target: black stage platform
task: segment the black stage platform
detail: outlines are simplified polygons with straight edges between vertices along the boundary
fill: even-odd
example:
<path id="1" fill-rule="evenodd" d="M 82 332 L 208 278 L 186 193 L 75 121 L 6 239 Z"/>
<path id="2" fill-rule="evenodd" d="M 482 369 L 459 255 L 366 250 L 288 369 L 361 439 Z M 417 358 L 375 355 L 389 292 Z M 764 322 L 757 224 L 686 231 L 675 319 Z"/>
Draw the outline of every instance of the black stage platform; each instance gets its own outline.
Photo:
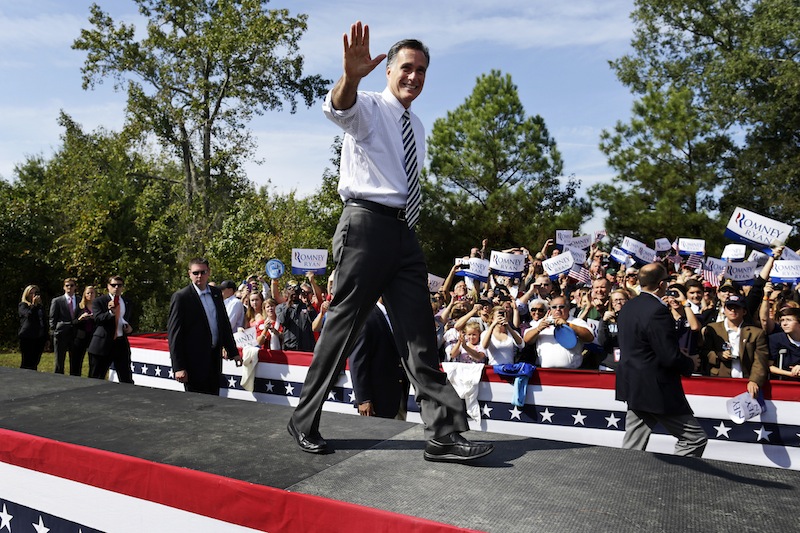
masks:
<path id="1" fill-rule="evenodd" d="M 285 428 L 291 409 L 287 407 L 111 383 L 0 367 L 0 428 L 202 471 L 288 491 L 310 494 L 487 532 L 570 531 L 738 531 L 797 531 L 800 472 L 564 443 L 488 433 L 469 432 L 468 438 L 494 441 L 496 452 L 471 466 L 425 462 L 422 456 L 424 445 L 421 425 L 324 412 L 321 431 L 337 452 L 320 456 L 305 454 L 295 446 Z"/>

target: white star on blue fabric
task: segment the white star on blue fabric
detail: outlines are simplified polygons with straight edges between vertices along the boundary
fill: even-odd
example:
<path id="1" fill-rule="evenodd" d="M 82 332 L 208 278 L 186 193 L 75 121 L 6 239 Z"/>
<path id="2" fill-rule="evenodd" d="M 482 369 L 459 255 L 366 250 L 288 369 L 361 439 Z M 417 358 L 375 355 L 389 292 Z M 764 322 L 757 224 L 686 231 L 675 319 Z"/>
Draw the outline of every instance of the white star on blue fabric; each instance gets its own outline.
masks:
<path id="1" fill-rule="evenodd" d="M 579 409 L 576 414 L 572 415 L 570 416 L 572 416 L 574 420 L 573 425 L 578 425 L 576 424 L 584 425 L 585 427 L 584 421 L 586 417 L 586 415 L 582 415 L 581 411 Z"/>
<path id="2" fill-rule="evenodd" d="M 168 372 L 168 378 L 170 379 L 174 379 L 174 371 L 171 367 Z"/>
<path id="3" fill-rule="evenodd" d="M 516 419 L 521 421 L 520 414 L 521 416 L 521 412 L 522 411 L 518 410 L 517 406 L 513 406 L 513 409 L 509 410 L 509 412 L 511 415 L 511 420 Z"/>
<path id="4" fill-rule="evenodd" d="M 757 430 L 753 430 L 755 434 L 756 432 L 757 437 L 757 441 L 765 440 L 769 443 L 769 435 L 771 435 L 772 431 L 769 431 L 765 429 L 763 425 Z"/>
<path id="5" fill-rule="evenodd" d="M 228 384 L 229 388 L 235 388 L 236 386 L 236 382 L 235 377 L 231 376 L 228 381 Z"/>
<path id="6" fill-rule="evenodd" d="M 141 373 L 142 375 L 146 375 L 148 370 L 148 368 L 146 364 L 143 364 L 141 368 Z"/>
<path id="7" fill-rule="evenodd" d="M 542 418 L 542 422 L 547 422 L 551 423 L 553 422 L 552 417 L 553 419 L 554 413 L 549 412 L 549 408 L 546 408 L 544 411 L 539 413 Z"/>
<path id="8" fill-rule="evenodd" d="M 329 391 L 327 399 L 331 401 L 337 401 L 335 393 L 332 389 L 331 391 Z"/>
<path id="9" fill-rule="evenodd" d="M 486 402 L 482 408 L 482 415 L 487 418 L 491 418 L 491 412 L 493 409 Z"/>
<path id="10" fill-rule="evenodd" d="M 154 375 L 157 377 L 160 377 L 161 375 L 161 371 L 162 371 L 160 366 L 157 366 L 154 371 Z"/>
<path id="11" fill-rule="evenodd" d="M 732 428 L 725 426 L 724 422 L 722 421 L 721 420 L 718 426 L 713 426 L 717 433 L 715 438 L 718 438 L 724 435 L 724 437 L 729 439 L 730 438 L 728 433 Z"/>
<path id="12" fill-rule="evenodd" d="M 38 533 L 47 533 L 51 530 L 43 525 L 43 520 L 40 514 L 38 524 L 34 523 L 32 523 L 32 525 L 36 531 Z"/>
<path id="13" fill-rule="evenodd" d="M 355 396 L 354 390 L 353 392 L 352 389 L 349 395 L 349 400 L 352 404 L 353 403 L 356 401 Z"/>
<path id="14" fill-rule="evenodd" d="M 285 386 L 286 395 L 293 395 L 293 393 L 294 387 L 291 385 L 292 384 L 287 382 Z"/>
<path id="15" fill-rule="evenodd" d="M 274 391 L 274 385 L 271 381 L 267 381 L 266 386 L 266 392 L 269 393 L 273 393 Z"/>
<path id="16" fill-rule="evenodd" d="M 0 530 L 7 528 L 10 533 L 11 529 L 10 523 L 13 516 L 8 513 L 4 502 L 2 511 L 0 514 Z"/>
<path id="17" fill-rule="evenodd" d="M 613 425 L 613 427 L 618 429 L 619 428 L 618 423 L 621 419 L 622 418 L 617 418 L 613 412 L 608 417 L 604 417 L 607 422 L 607 428 L 612 427 Z"/>
<path id="18" fill-rule="evenodd" d="M 131 372 L 135 372 L 135 364 L 132 362 L 131 361 L 130 368 Z"/>

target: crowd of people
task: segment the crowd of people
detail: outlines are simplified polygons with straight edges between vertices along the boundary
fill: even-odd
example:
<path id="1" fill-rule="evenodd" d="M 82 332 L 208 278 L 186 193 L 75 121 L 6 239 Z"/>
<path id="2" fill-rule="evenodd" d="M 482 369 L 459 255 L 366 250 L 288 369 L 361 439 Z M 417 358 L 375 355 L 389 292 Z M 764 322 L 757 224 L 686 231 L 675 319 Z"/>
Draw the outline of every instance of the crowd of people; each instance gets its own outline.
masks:
<path id="1" fill-rule="evenodd" d="M 430 296 L 441 361 L 499 365 L 524 361 L 542 368 L 589 369 L 614 372 L 621 358 L 616 320 L 622 307 L 640 292 L 637 268 L 620 266 L 603 251 L 593 248 L 588 260 L 591 283 L 581 282 L 565 273 L 552 280 L 543 270 L 542 261 L 558 249 L 548 252 L 553 241 L 546 242 L 542 250 L 532 255 L 523 247 L 512 252 L 527 254 L 526 271 L 518 278 L 490 275 L 487 283 L 459 274 L 464 265 L 455 264 L 439 290 Z M 665 260 L 671 272 L 670 283 L 664 301 L 673 317 L 682 353 L 699 356 L 701 362 L 697 374 L 748 379 L 747 389 L 754 395 L 768 378 L 800 381 L 800 295 L 788 284 L 772 284 L 768 278 L 774 260 L 781 256 L 778 248 L 749 287 L 730 280 L 720 280 L 718 287 L 703 278 L 697 269 Z M 253 328 L 257 346 L 271 350 L 313 351 L 323 327 L 332 295 L 332 283 L 320 287 L 310 271 L 302 281 L 271 279 L 254 274 L 239 284 L 227 279 L 218 284 L 233 333 Z M 87 284 L 79 294 L 76 279 L 64 279 L 64 295 L 52 299 L 47 313 L 38 286 L 26 286 L 19 304 L 21 368 L 36 369 L 46 345 L 51 345 L 55 356 L 54 373 L 64 373 L 68 361 L 71 375 L 80 375 L 85 356 L 96 331 L 97 318 L 114 319 L 114 298 L 108 296 L 96 307 L 97 288 Z M 565 326 L 573 329 L 577 338 L 575 345 L 566 349 L 556 338 L 555 331 Z M 90 376 L 104 377 L 102 360 L 107 357 L 90 352 Z M 108 294 L 121 291 L 123 280 L 116 276 L 109 280 Z M 121 307 L 124 331 L 130 331 L 123 297 Z M 473 248 L 470 256 L 483 257 L 485 249 Z M 113 346 L 98 352 L 114 352 Z"/>

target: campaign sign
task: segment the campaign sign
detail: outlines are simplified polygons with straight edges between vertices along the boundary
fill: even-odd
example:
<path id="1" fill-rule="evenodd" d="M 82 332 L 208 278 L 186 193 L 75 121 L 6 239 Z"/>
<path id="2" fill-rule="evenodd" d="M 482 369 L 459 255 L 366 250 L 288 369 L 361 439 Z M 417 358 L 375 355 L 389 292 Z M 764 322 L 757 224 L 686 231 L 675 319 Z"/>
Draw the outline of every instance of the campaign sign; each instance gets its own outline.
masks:
<path id="1" fill-rule="evenodd" d="M 556 230 L 556 244 L 559 245 L 570 244 L 572 240 L 573 236 L 573 230 Z"/>
<path id="2" fill-rule="evenodd" d="M 322 275 L 326 273 L 328 253 L 326 249 L 292 249 L 292 274 L 306 274 L 309 270 L 315 274 Z"/>
<path id="3" fill-rule="evenodd" d="M 729 239 L 739 243 L 748 244 L 761 250 L 766 253 L 772 243 L 783 244 L 792 230 L 792 226 L 768 218 L 744 209 L 740 207 L 736 207 L 725 229 L 724 236 Z"/>
<path id="4" fill-rule="evenodd" d="M 586 263 L 587 255 L 583 249 L 574 247 L 572 243 L 564 246 L 564 252 L 570 252 L 572 255 L 575 263 L 582 265 Z"/>
<path id="5" fill-rule="evenodd" d="M 525 256 L 521 254 L 506 253 L 506 252 L 491 251 L 490 258 L 490 267 L 495 274 L 502 276 L 507 276 L 513 278 L 520 278 L 525 266 Z"/>
<path id="6" fill-rule="evenodd" d="M 751 397 L 750 392 L 744 392 L 726 401 L 726 406 L 729 417 L 734 423 L 739 424 L 758 416 L 762 413 L 762 408 L 758 400 Z"/>
<path id="7" fill-rule="evenodd" d="M 678 251 L 680 255 L 705 255 L 705 240 L 701 239 L 679 238 L 678 241 Z"/>
<path id="8" fill-rule="evenodd" d="M 605 229 L 600 229 L 602 230 L 595 230 L 593 234 L 593 242 L 596 242 L 595 243 L 600 241 L 607 236 L 607 233 Z"/>
<path id="9" fill-rule="evenodd" d="M 610 257 L 618 263 L 622 265 L 629 266 L 627 263 L 630 261 L 631 263 L 633 262 L 631 258 L 629 253 L 624 250 L 616 246 L 611 248 Z"/>
<path id="10" fill-rule="evenodd" d="M 705 262 L 706 268 L 711 270 L 714 276 L 717 277 L 721 274 L 723 274 L 728 264 L 728 262 L 724 260 L 712 257 L 706 257 Z"/>
<path id="11" fill-rule="evenodd" d="M 800 261 L 800 256 L 793 250 L 788 247 L 785 247 L 781 254 L 780 259 L 790 261 Z"/>
<path id="12" fill-rule="evenodd" d="M 489 262 L 490 261 L 478 258 L 469 258 L 469 268 L 465 270 L 463 268 L 459 273 L 465 276 L 483 282 L 488 282 Z"/>
<path id="13" fill-rule="evenodd" d="M 590 247 L 592 243 L 592 235 L 586 234 L 587 235 L 576 236 L 578 237 L 573 236 L 571 241 L 567 244 L 574 248 L 586 249 Z"/>
<path id="14" fill-rule="evenodd" d="M 555 277 L 570 270 L 574 263 L 574 259 L 571 252 L 564 252 L 554 257 L 547 259 L 542 262 L 542 265 L 546 273 L 551 277 Z"/>
<path id="15" fill-rule="evenodd" d="M 800 279 L 800 261 L 794 260 L 778 260 L 773 263 L 772 269 L 770 272 L 770 280 L 774 283 L 797 283 Z"/>
<path id="16" fill-rule="evenodd" d="M 634 256 L 638 256 L 642 249 L 647 247 L 645 244 L 639 241 L 632 238 L 626 236 L 623 240 L 619 247 L 620 248 L 629 255 Z"/>
<path id="17" fill-rule="evenodd" d="M 269 260 L 266 264 L 265 269 L 267 275 L 272 279 L 278 279 L 284 274 L 285 270 L 285 266 L 282 261 L 273 258 Z"/>
<path id="18" fill-rule="evenodd" d="M 256 340 L 256 328 L 252 327 L 242 331 L 238 331 L 233 333 L 234 338 L 237 348 L 243 348 L 249 346 L 257 346 L 258 344 Z"/>
<path id="19" fill-rule="evenodd" d="M 441 288 L 445 280 L 441 277 L 428 273 L 428 287 L 430 293 L 437 293 Z"/>
<path id="20" fill-rule="evenodd" d="M 736 263 L 727 263 L 727 264 L 724 274 L 725 277 L 733 280 L 743 285 L 753 285 L 755 273 L 757 266 L 756 262 L 738 262 Z"/>
<path id="21" fill-rule="evenodd" d="M 744 260 L 746 251 L 746 246 L 743 244 L 727 244 L 724 249 L 722 253 L 722 258 L 732 261 Z"/>
<path id="22" fill-rule="evenodd" d="M 666 238 L 660 238 L 655 240 L 655 248 L 656 252 L 660 252 L 669 251 L 672 247 L 671 242 Z"/>
<path id="23" fill-rule="evenodd" d="M 657 255 L 655 250 L 644 245 L 640 250 L 638 254 L 636 254 L 636 259 L 643 263 L 650 263 L 656 260 Z"/>
<path id="24" fill-rule="evenodd" d="M 759 267 L 763 267 L 766 263 L 769 257 L 768 255 L 753 249 L 747 259 L 747 261 L 755 261 Z"/>

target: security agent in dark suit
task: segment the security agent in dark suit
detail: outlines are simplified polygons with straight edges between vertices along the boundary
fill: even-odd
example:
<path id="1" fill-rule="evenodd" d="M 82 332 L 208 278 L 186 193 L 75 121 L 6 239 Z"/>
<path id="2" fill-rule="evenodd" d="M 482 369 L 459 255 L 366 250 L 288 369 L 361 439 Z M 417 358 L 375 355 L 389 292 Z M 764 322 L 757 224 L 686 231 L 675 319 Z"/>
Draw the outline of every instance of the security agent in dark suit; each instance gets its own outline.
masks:
<path id="1" fill-rule="evenodd" d="M 186 391 L 218 395 L 222 371 L 222 348 L 226 351 L 225 358 L 236 359 L 238 365 L 241 362 L 223 301 L 221 290 L 208 284 L 210 269 L 207 259 L 195 258 L 190 261 L 189 272 L 191 284 L 173 294 L 170 305 L 168 323 L 168 341 L 174 376 L 177 381 L 183 383 Z"/>
<path id="2" fill-rule="evenodd" d="M 673 319 L 667 307 L 661 299 L 665 294 L 669 279 L 668 271 L 661 263 L 650 263 L 639 270 L 639 281 L 643 292 L 621 308 L 618 318 L 620 360 L 616 374 L 616 399 L 628 403 L 623 448 L 645 450 L 654 425 L 661 423 L 678 441 L 675 447 L 675 455 L 701 456 L 707 441 L 707 436 L 693 415 L 682 387 L 681 375 L 689 376 L 699 365 L 699 356 L 688 357 L 680 352 Z"/>
<path id="3" fill-rule="evenodd" d="M 50 329 L 53 335 L 53 346 L 55 358 L 55 373 L 64 374 L 66 356 L 69 352 L 70 368 L 70 375 L 81 376 L 83 356 L 77 348 L 75 341 L 76 330 L 84 313 L 78 306 L 80 299 L 76 294 L 76 279 L 67 277 L 64 281 L 64 294 L 52 300 L 49 314 L 50 324 Z"/>
<path id="4" fill-rule="evenodd" d="M 131 368 L 131 352 L 128 336 L 133 330 L 130 324 L 130 319 L 132 312 L 131 302 L 121 296 L 124 289 L 124 279 L 120 276 L 111 276 L 108 281 L 108 294 L 95 298 L 92 303 L 92 313 L 94 317 L 96 327 L 88 349 L 90 366 L 89 371 L 89 377 L 104 380 L 112 362 L 114 364 L 120 383 L 133 383 Z"/>
<path id="5" fill-rule="evenodd" d="M 404 420 L 406 415 L 405 404 L 408 398 L 409 382 L 401 363 L 401 359 L 383 304 L 379 301 L 369 316 L 349 358 L 351 378 L 356 402 L 360 415 L 387 418 L 396 418 Z"/>

